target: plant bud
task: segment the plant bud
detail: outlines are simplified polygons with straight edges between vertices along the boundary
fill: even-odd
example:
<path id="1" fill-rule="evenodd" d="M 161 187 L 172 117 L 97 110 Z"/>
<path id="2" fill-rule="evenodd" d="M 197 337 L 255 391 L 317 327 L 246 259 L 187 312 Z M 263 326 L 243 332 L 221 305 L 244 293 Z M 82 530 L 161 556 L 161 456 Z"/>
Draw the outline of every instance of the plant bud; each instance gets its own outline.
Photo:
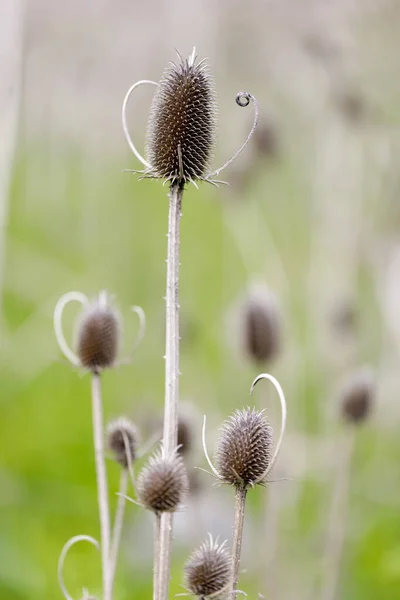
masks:
<path id="1" fill-rule="evenodd" d="M 128 453 L 129 451 L 130 461 L 133 463 L 136 457 L 137 443 L 137 432 L 135 426 L 129 420 L 124 417 L 121 417 L 116 420 L 111 422 L 108 424 L 106 433 L 108 446 L 113 453 L 116 461 L 125 469 L 129 467 Z"/>
<path id="2" fill-rule="evenodd" d="M 224 482 L 228 483 L 236 487 L 245 489 L 258 483 L 263 483 L 262 477 L 270 463 L 272 457 L 273 439 L 273 431 L 267 420 L 263 415 L 263 411 L 248 408 L 236 411 L 223 425 L 221 429 L 216 452 L 216 463 L 217 469 Z"/>
<path id="3" fill-rule="evenodd" d="M 186 470 L 182 458 L 175 453 L 169 457 L 164 457 L 160 451 L 150 458 L 147 465 L 143 468 L 138 478 L 137 485 L 137 491 L 140 502 L 148 509 L 156 513 L 167 512 L 174 512 L 183 501 L 188 492 L 189 485 Z"/>
<path id="4" fill-rule="evenodd" d="M 341 395 L 342 409 L 342 413 L 345 420 L 354 424 L 358 424 L 365 420 L 369 415 L 375 394 L 375 383 L 372 373 L 367 369 L 363 369 L 356 372 L 349 378 L 344 387 Z"/>
<path id="5" fill-rule="evenodd" d="M 281 321 L 277 302 L 275 297 L 265 285 L 261 284 L 253 285 L 244 301 L 242 307 L 241 319 L 242 327 L 242 342 L 246 353 L 251 360 L 258 364 L 270 361 L 276 357 L 280 350 L 282 334 L 281 329 Z"/>
<path id="6" fill-rule="evenodd" d="M 116 360 L 118 352 L 120 332 L 120 323 L 118 314 L 108 303 L 107 297 L 103 293 L 92 303 L 83 309 L 79 322 L 77 340 L 77 354 L 82 366 L 95 373 L 106 368 L 112 367 Z"/>
<path id="7" fill-rule="evenodd" d="M 211 535 L 210 538 L 192 553 L 185 565 L 184 572 L 185 586 L 190 593 L 197 596 L 205 598 L 222 593 L 228 585 L 229 581 L 231 566 L 231 562 L 229 554 L 225 548 L 225 544 L 219 545 L 217 541 L 213 542 Z"/>

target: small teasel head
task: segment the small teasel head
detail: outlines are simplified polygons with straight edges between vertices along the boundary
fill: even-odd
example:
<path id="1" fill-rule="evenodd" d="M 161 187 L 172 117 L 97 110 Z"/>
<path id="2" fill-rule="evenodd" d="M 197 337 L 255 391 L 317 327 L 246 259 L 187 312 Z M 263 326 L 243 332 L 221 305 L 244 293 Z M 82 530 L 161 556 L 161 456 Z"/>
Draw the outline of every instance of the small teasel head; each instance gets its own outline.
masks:
<path id="1" fill-rule="evenodd" d="M 213 82 L 204 61 L 196 63 L 195 50 L 186 60 L 179 55 L 179 64 L 171 62 L 158 85 L 152 104 L 148 123 L 146 147 L 147 151 L 147 160 L 151 167 L 150 175 L 183 185 L 186 181 L 194 181 L 205 177 L 215 142 L 217 114 L 216 99 Z"/>
<path id="2" fill-rule="evenodd" d="M 341 407 L 343 418 L 348 422 L 356 425 L 361 423 L 368 418 L 375 396 L 375 382 L 371 370 L 364 368 L 353 373 L 345 383 L 341 393 Z"/>
<path id="3" fill-rule="evenodd" d="M 273 360 L 279 354 L 282 343 L 282 332 L 281 317 L 276 297 L 265 284 L 258 283 L 251 286 L 242 303 L 240 318 L 241 326 L 241 335 L 243 348 L 249 359 L 258 364 L 267 362 Z"/>
<path id="4" fill-rule="evenodd" d="M 117 358 L 119 348 L 120 330 L 120 318 L 118 313 L 112 306 L 106 293 L 102 292 L 98 296 L 95 301 L 84 306 L 78 322 L 77 331 L 77 355 L 82 366 L 93 372 L 99 372 L 99 371 L 113 366 Z"/>
<path id="5" fill-rule="evenodd" d="M 217 470 L 222 481 L 238 488 L 246 489 L 265 482 L 264 475 L 270 465 L 273 453 L 273 430 L 262 411 L 248 408 L 241 410 L 237 410 L 231 417 L 226 420 L 221 429 L 215 456 Z"/>
<path id="6" fill-rule="evenodd" d="M 207 598 L 212 596 L 216 596 L 224 592 L 228 585 L 230 576 L 231 566 L 231 559 L 229 554 L 225 547 L 226 542 L 219 544 L 217 539 L 214 541 L 210 535 L 208 540 L 192 553 L 185 565 L 184 570 L 184 585 L 189 592 L 194 595 L 203 598 Z"/>
<path id="7" fill-rule="evenodd" d="M 136 457 L 138 442 L 138 437 L 136 428 L 130 420 L 124 417 L 121 417 L 108 424 L 106 432 L 107 444 L 117 462 L 126 470 L 129 466 L 129 462 L 133 463 Z"/>
<path id="8" fill-rule="evenodd" d="M 151 457 L 140 473 L 137 482 L 137 492 L 140 503 L 146 508 L 156 513 L 169 512 L 175 512 L 187 496 L 189 487 L 188 478 L 182 457 L 175 452 L 169 456 L 165 456 L 161 450 Z"/>

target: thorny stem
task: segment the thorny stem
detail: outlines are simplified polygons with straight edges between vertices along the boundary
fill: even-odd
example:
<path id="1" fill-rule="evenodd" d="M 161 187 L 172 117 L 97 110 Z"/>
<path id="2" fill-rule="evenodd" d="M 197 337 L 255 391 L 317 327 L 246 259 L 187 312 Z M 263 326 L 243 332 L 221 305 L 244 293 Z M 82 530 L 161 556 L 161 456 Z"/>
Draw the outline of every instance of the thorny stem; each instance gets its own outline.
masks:
<path id="1" fill-rule="evenodd" d="M 159 578 L 160 562 L 159 558 L 160 554 L 160 538 L 161 518 L 161 514 L 157 513 L 155 516 L 154 535 L 154 548 L 153 550 L 154 554 L 153 577 L 153 600 L 157 600 L 160 596 L 160 583 Z"/>
<path id="2" fill-rule="evenodd" d="M 346 434 L 342 447 L 341 458 L 338 462 L 338 470 L 330 508 L 330 513 L 328 519 L 328 527 L 324 560 L 324 567 L 322 587 L 321 600 L 334 600 L 337 596 L 337 592 L 340 574 L 341 561 L 345 539 L 349 494 L 351 475 L 351 469 L 355 438 L 355 426 Z"/>
<path id="3" fill-rule="evenodd" d="M 107 481 L 104 453 L 103 432 L 103 415 L 101 395 L 100 375 L 97 373 L 93 373 L 92 378 L 92 409 L 93 429 L 95 456 L 99 511 L 101 538 L 102 573 L 103 587 L 103 600 L 111 600 L 111 571 L 109 567 L 110 545 L 110 524 Z"/>
<path id="4" fill-rule="evenodd" d="M 110 556 L 110 582 L 111 596 L 112 598 L 113 587 L 120 543 L 123 523 L 125 509 L 127 490 L 128 492 L 129 474 L 128 469 L 122 469 L 121 472 L 117 507 L 116 511 L 111 543 Z"/>
<path id="5" fill-rule="evenodd" d="M 236 600 L 237 598 L 236 590 L 237 589 L 241 555 L 243 532 L 244 517 L 247 489 L 243 487 L 237 487 L 236 491 L 235 504 L 234 529 L 233 535 L 232 554 L 231 552 L 232 567 L 230 589 L 232 600 Z"/>
<path id="6" fill-rule="evenodd" d="M 179 257 L 180 235 L 180 223 L 183 189 L 183 184 L 173 184 L 170 189 L 169 202 L 169 215 L 168 238 L 166 297 L 166 341 L 165 364 L 165 399 L 163 445 L 164 456 L 169 456 L 175 451 L 177 442 L 179 388 L 179 302 L 178 298 L 179 286 Z M 164 512 L 161 516 L 159 554 L 159 596 L 157 600 L 168 600 L 170 572 L 170 562 L 172 538 L 173 518 L 173 513 Z"/>

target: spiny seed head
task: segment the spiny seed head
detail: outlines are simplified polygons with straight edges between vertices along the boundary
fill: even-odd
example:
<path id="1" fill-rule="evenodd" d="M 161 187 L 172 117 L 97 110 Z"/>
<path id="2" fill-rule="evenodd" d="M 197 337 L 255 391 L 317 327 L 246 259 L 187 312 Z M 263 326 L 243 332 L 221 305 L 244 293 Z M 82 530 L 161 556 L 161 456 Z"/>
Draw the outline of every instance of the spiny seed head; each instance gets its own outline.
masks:
<path id="1" fill-rule="evenodd" d="M 79 322 L 77 330 L 77 354 L 82 366 L 93 372 L 97 372 L 106 368 L 112 367 L 117 357 L 119 344 L 120 332 L 120 322 L 118 312 L 110 306 L 108 298 L 106 294 L 102 291 L 96 300 L 83 309 Z"/>
<path id="2" fill-rule="evenodd" d="M 280 314 L 276 298 L 271 292 L 267 286 L 263 284 L 256 284 L 251 287 L 243 302 L 241 319 L 242 325 L 242 342 L 245 350 L 250 359 L 259 364 L 269 361 L 275 358 L 280 351 L 282 339 L 281 322 Z"/>
<path id="3" fill-rule="evenodd" d="M 216 452 L 216 462 L 219 473 L 224 481 L 239 488 L 247 488 L 258 483 L 263 483 L 263 475 L 270 463 L 272 455 L 273 439 L 273 431 L 262 411 L 248 408 L 241 410 L 237 410 L 223 425 L 221 429 Z"/>
<path id="4" fill-rule="evenodd" d="M 370 370 L 366 369 L 362 369 L 351 376 L 345 384 L 342 393 L 342 414 L 346 421 L 354 424 L 358 424 L 365 420 L 368 416 L 374 399 L 375 391 L 375 384 L 373 376 Z"/>
<path id="5" fill-rule="evenodd" d="M 174 512 L 183 501 L 187 494 L 189 486 L 187 473 L 182 458 L 175 452 L 172 456 L 164 457 L 161 451 L 151 457 L 146 465 L 142 470 L 138 478 L 137 485 L 137 491 L 140 502 L 148 509 L 157 513 L 164 512 Z"/>
<path id="6" fill-rule="evenodd" d="M 220 544 L 211 537 L 197 549 L 192 554 L 187 561 L 184 568 L 184 574 L 185 586 L 190 593 L 197 596 L 206 598 L 212 595 L 216 595 L 224 591 L 228 584 L 230 575 L 231 565 L 230 555 L 225 548 L 225 543 Z"/>
<path id="7" fill-rule="evenodd" d="M 108 424 L 106 433 L 108 446 L 113 453 L 116 461 L 125 469 L 129 467 L 128 452 L 131 462 L 133 463 L 136 457 L 137 443 L 137 431 L 135 426 L 126 417 L 121 417 L 114 421 L 113 421 Z"/>
<path id="8" fill-rule="evenodd" d="M 179 64 L 171 63 L 164 73 L 156 92 L 151 107 L 147 130 L 146 148 L 148 161 L 151 165 L 150 176 L 170 180 L 171 184 L 178 183 L 182 185 L 187 181 L 205 178 L 215 141 L 217 109 L 213 84 L 206 66 L 203 61 L 197 64 L 194 54 L 184 61 L 179 55 Z"/>

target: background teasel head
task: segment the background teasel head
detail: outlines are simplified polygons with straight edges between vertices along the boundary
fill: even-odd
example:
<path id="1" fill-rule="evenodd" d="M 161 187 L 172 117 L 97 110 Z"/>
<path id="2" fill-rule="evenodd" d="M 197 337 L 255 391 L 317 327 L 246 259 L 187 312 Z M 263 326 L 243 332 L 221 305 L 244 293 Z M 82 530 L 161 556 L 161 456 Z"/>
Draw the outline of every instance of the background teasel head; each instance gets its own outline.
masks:
<path id="1" fill-rule="evenodd" d="M 139 500 L 144 507 L 156 513 L 169 512 L 174 512 L 184 500 L 188 493 L 189 486 L 187 473 L 182 458 L 176 452 L 166 458 L 161 451 L 151 457 L 140 473 L 137 482 L 137 492 Z"/>
<path id="2" fill-rule="evenodd" d="M 93 372 L 97 372 L 106 368 L 112 367 L 117 359 L 120 342 L 120 319 L 119 314 L 112 306 L 106 293 L 101 293 L 96 300 L 84 307 L 78 321 L 77 332 L 77 340 L 76 345 L 78 357 L 82 366 Z"/>
<path id="3" fill-rule="evenodd" d="M 173 184 L 205 178 L 216 137 L 217 107 L 214 86 L 204 60 L 196 64 L 196 58 L 194 51 L 187 60 L 179 56 L 178 64 L 171 62 L 159 83 L 152 104 L 147 129 L 147 138 L 146 143 L 147 159 L 151 166 L 150 176 L 165 179 Z"/>
<path id="4" fill-rule="evenodd" d="M 240 330 L 241 344 L 245 353 L 250 360 L 258 364 L 268 362 L 276 358 L 281 349 L 283 336 L 282 331 L 281 315 L 276 297 L 264 283 L 256 283 L 251 286 L 247 292 L 241 304 L 239 317 L 240 321 Z"/>
<path id="5" fill-rule="evenodd" d="M 238 488 L 246 489 L 255 485 L 265 483 L 264 476 L 271 462 L 273 450 L 273 430 L 262 411 L 248 408 L 242 410 L 238 410 L 224 422 L 220 432 L 215 458 L 217 471 L 221 480 Z"/>
<path id="6" fill-rule="evenodd" d="M 376 387 L 372 371 L 367 368 L 362 368 L 351 375 L 345 383 L 340 395 L 342 416 L 345 420 L 354 424 L 358 424 L 362 422 L 368 417 L 374 400 Z"/>
<path id="7" fill-rule="evenodd" d="M 218 545 L 218 540 L 214 541 L 210 535 L 208 540 L 192 553 L 185 565 L 184 570 L 184 584 L 186 588 L 191 594 L 204 598 L 218 595 L 223 593 L 229 582 L 231 567 L 231 561 L 230 556 L 225 547 L 225 542 Z"/>
<path id="8" fill-rule="evenodd" d="M 133 462 L 135 461 L 138 442 L 137 430 L 133 423 L 124 417 L 121 417 L 109 423 L 106 430 L 107 446 L 111 450 L 116 461 L 125 469 L 129 467 L 129 461 Z"/>

